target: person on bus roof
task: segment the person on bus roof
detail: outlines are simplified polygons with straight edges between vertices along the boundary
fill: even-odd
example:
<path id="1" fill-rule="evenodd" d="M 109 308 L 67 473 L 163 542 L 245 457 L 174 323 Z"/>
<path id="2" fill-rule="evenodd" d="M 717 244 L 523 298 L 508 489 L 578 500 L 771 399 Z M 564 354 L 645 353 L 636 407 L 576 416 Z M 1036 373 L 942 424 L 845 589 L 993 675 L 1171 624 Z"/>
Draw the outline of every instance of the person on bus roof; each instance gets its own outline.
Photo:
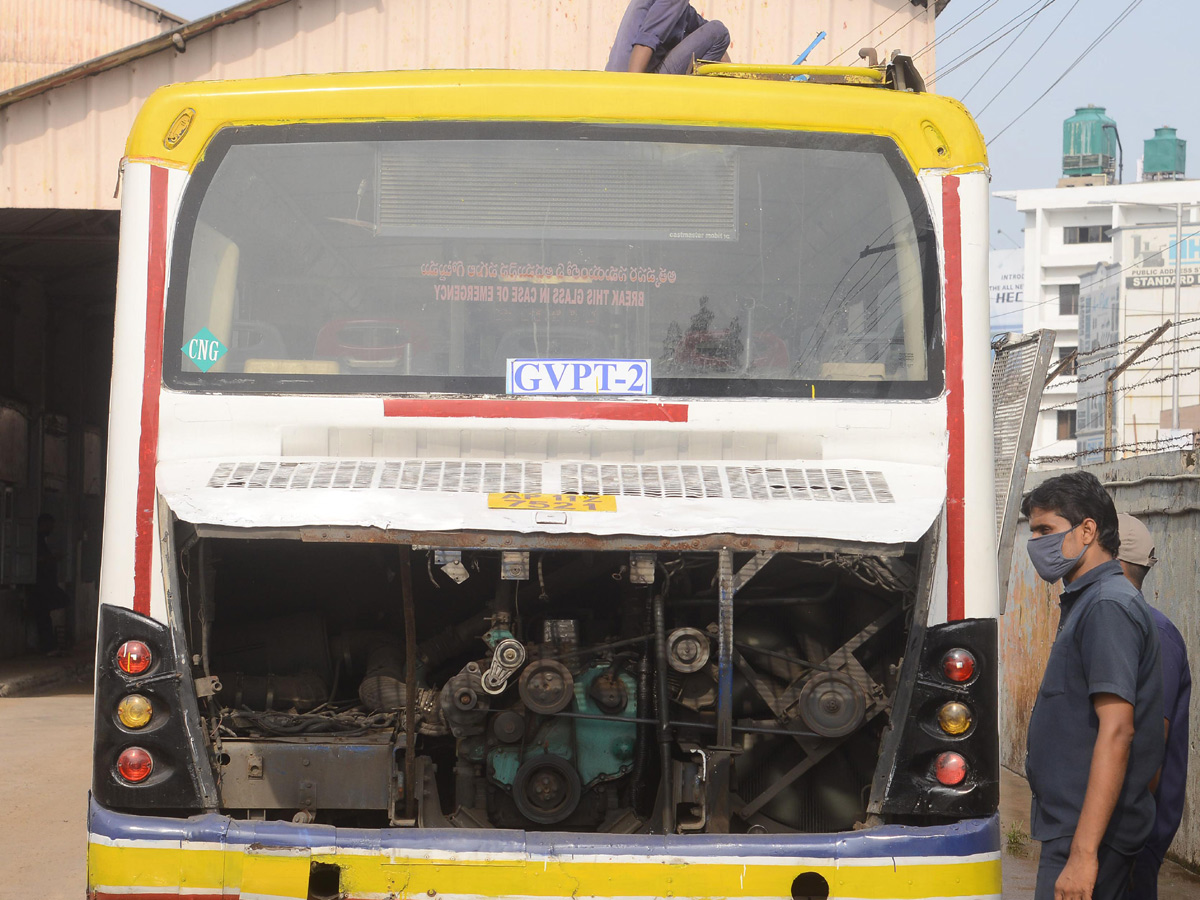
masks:
<path id="1" fill-rule="evenodd" d="M 1155 793 L 1156 813 L 1153 827 L 1146 845 L 1134 862 L 1130 900 L 1156 900 L 1158 873 L 1165 855 L 1180 825 L 1184 805 L 1187 780 L 1191 676 L 1185 643 L 1179 631 L 1165 614 L 1151 605 L 1150 610 L 1157 628 L 1161 651 L 1164 697 L 1165 756 Z M 1126 576 L 1140 592 L 1151 567 L 1157 562 L 1153 540 L 1146 526 L 1131 515 L 1119 513 L 1120 547 L 1117 558 Z"/>
<path id="2" fill-rule="evenodd" d="M 705 20 L 686 0 L 632 0 L 624 13 L 606 65 L 606 71 L 671 74 L 689 74 L 694 60 L 718 60 L 728 62 L 729 32 L 721 22 Z"/>
<path id="3" fill-rule="evenodd" d="M 1042 845 L 1034 900 L 1120 900 L 1126 896 L 1134 859 L 1144 846 L 1154 824 L 1155 804 L 1150 785 L 1163 761 L 1163 692 L 1158 635 L 1151 612 L 1140 593 L 1124 576 L 1116 557 L 1120 543 L 1117 515 L 1112 501 L 1094 474 L 1073 472 L 1047 480 L 1024 498 L 1021 511 L 1029 518 L 1028 556 L 1040 577 L 1051 584 L 1063 580 L 1058 630 L 1028 725 L 1026 771 L 1032 793 L 1031 833 Z"/>

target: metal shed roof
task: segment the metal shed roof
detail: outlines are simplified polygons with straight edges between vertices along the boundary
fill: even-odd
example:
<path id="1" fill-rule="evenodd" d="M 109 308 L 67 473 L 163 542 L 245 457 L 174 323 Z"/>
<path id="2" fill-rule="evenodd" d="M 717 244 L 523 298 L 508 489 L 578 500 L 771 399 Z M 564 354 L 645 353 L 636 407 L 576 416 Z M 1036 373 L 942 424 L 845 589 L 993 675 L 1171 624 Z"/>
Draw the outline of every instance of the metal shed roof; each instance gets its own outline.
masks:
<path id="1" fill-rule="evenodd" d="M 184 20 L 140 0 L 5 0 L 0 5 L 0 92 L 51 74 L 83 61 L 148 38 L 182 25 Z"/>
<path id="2" fill-rule="evenodd" d="M 602 69 L 627 0 L 505 0 L 484 4 L 460 0 L 249 0 L 243 3 L 123 49 L 0 94 L 0 207 L 116 209 L 117 168 L 128 132 L 142 103 L 157 87 L 174 82 L 309 73 L 433 68 Z M 857 62 L 857 48 L 902 49 L 917 56 L 917 65 L 927 76 L 934 64 L 934 20 L 940 5 L 920 0 L 795 0 L 757 4 L 728 0 L 711 0 L 698 6 L 707 17 L 723 20 L 734 38 L 730 53 L 741 62 L 790 62 L 820 30 L 829 34 L 808 59 L 815 64 Z"/>

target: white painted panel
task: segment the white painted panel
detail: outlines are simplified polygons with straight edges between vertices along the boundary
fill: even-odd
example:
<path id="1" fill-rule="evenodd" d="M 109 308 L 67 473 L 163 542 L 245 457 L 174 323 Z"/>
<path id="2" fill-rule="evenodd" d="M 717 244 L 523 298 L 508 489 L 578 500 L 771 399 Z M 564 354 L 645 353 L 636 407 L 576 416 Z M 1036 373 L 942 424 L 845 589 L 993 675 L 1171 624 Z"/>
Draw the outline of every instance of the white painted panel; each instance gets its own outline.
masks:
<path id="1" fill-rule="evenodd" d="M 381 485 L 376 467 L 366 486 L 341 489 L 255 489 L 208 486 L 219 466 L 237 463 L 273 464 L 279 460 L 241 455 L 232 458 L 180 460 L 158 464 L 157 481 L 161 494 L 180 518 L 193 523 L 243 527 L 369 526 L 419 531 L 475 530 L 493 532 L 613 535 L 641 535 L 658 538 L 721 533 L 831 539 L 892 544 L 920 540 L 943 506 L 945 481 L 941 467 L 882 463 L 872 460 L 792 460 L 785 463 L 798 469 L 827 468 L 877 471 L 885 478 L 893 499 L 888 503 L 797 499 L 757 500 L 732 497 L 674 498 L 617 495 L 614 512 L 570 512 L 564 524 L 537 523 L 533 510 L 488 509 L 484 493 L 435 490 L 404 491 Z M 531 450 L 516 456 L 544 460 L 544 436 L 525 431 Z M 552 493 L 562 489 L 557 467 L 542 466 L 542 489 Z M 721 468 L 719 459 L 700 463 Z M 336 464 L 339 460 L 308 460 Z"/>

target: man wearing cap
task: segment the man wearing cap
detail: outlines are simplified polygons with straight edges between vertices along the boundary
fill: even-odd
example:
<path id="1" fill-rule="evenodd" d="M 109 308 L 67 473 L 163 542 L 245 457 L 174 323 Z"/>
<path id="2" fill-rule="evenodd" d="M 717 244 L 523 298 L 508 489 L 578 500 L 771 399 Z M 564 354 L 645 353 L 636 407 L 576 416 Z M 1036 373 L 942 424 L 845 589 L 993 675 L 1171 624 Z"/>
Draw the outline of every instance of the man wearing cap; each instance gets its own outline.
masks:
<path id="1" fill-rule="evenodd" d="M 720 60 L 728 63 L 729 32 L 721 22 L 705 20 L 686 0 L 632 0 L 626 10 L 611 49 L 605 71 L 671 74 L 689 74 L 695 60 Z"/>
<path id="2" fill-rule="evenodd" d="M 1157 896 L 1157 881 L 1159 869 L 1181 821 L 1186 791 L 1191 678 L 1185 643 L 1179 631 L 1164 613 L 1152 606 L 1150 610 L 1157 628 L 1161 650 L 1164 697 L 1164 724 L 1166 732 L 1166 751 L 1155 794 L 1157 807 L 1153 828 L 1144 848 L 1135 859 L 1130 900 L 1154 900 Z M 1127 578 L 1141 592 L 1146 575 L 1157 560 L 1151 535 L 1143 523 L 1129 514 L 1119 514 L 1120 549 L 1117 557 Z"/>
<path id="3" fill-rule="evenodd" d="M 1157 632 L 1145 601 L 1127 579 L 1115 557 L 1120 547 L 1116 508 L 1095 475 L 1077 470 L 1048 480 L 1025 496 L 1021 510 L 1029 519 L 1028 555 L 1040 577 L 1051 584 L 1063 580 L 1058 630 L 1028 725 L 1026 771 L 1032 793 L 1031 834 L 1042 843 L 1034 900 L 1124 900 L 1132 867 L 1153 826 L 1155 806 L 1149 786 L 1163 759 L 1162 725 L 1162 683 Z"/>

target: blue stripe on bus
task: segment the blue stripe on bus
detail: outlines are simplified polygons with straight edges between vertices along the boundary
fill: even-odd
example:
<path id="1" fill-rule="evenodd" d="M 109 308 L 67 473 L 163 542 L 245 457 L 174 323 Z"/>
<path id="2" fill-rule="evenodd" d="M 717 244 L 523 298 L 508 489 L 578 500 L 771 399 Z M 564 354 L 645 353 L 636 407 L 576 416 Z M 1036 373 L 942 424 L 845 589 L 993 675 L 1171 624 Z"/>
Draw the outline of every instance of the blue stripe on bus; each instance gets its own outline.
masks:
<path id="1" fill-rule="evenodd" d="M 525 854 L 537 858 L 567 855 L 655 856 L 664 855 L 681 856 L 854 858 L 960 856 L 997 852 L 1000 847 L 999 815 L 935 827 L 887 826 L 861 831 L 820 834 L 757 835 L 589 835 L 492 830 L 397 828 L 365 829 L 291 823 L 235 820 L 215 813 L 183 819 L 119 813 L 105 809 L 89 797 L 89 832 L 104 838 L 133 841 L 177 841 L 272 847 L 333 847 L 374 851 L 423 851 Z"/>

